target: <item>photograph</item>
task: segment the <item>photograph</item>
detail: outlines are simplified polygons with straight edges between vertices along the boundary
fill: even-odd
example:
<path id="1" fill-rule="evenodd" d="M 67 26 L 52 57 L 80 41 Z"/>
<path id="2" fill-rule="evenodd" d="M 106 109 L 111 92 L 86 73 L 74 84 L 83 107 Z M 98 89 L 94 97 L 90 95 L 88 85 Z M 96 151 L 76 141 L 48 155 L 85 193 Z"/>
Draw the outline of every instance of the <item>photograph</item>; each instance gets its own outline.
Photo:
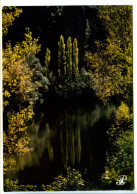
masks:
<path id="1" fill-rule="evenodd" d="M 2 131 L 3 147 L 3 188 L 4 192 L 16 192 L 65 191 L 134 191 L 135 187 L 134 154 L 134 117 L 133 94 L 133 5 L 122 5 L 75 5 L 15 6 L 2 6 L 2 91 L 2 117 L 3 127 Z"/>

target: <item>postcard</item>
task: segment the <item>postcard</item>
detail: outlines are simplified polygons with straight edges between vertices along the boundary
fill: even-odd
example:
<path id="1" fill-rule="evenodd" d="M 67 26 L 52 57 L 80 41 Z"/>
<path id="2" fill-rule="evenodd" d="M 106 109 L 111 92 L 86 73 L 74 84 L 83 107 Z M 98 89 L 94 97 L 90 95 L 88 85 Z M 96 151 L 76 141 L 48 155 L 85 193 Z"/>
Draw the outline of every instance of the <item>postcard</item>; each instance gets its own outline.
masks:
<path id="1" fill-rule="evenodd" d="M 135 108 L 135 97 L 133 77 L 134 71 L 134 39 L 133 35 L 134 17 L 135 10 L 134 3 L 125 3 L 111 4 L 93 3 L 52 4 L 44 2 L 37 3 L 30 1 L 30 4 L 26 3 L 2 3 L 2 68 L 2 93 L 1 98 L 2 128 L 1 132 L 2 146 L 2 173 L 3 181 L 1 189 L 3 193 L 10 192 L 20 193 L 24 192 L 39 193 L 43 192 L 86 193 L 91 193 L 128 192 L 136 193 L 135 182 Z"/>

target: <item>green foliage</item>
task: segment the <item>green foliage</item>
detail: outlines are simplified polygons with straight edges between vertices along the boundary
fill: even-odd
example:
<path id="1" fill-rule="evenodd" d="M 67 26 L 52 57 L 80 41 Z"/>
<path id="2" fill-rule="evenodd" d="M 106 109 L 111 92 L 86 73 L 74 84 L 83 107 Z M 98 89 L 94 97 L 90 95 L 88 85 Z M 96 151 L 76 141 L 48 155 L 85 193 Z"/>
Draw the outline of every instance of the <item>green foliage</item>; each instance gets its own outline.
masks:
<path id="1" fill-rule="evenodd" d="M 13 7 L 9 6 L 7 7 L 3 7 L 2 14 L 2 33 L 3 35 L 7 35 L 8 31 L 8 27 L 12 25 L 16 17 L 19 17 L 22 12 L 22 9 L 20 9 L 16 7 Z"/>
<path id="2" fill-rule="evenodd" d="M 19 185 L 19 183 L 18 179 L 14 180 L 15 181 L 8 179 L 6 179 L 4 185 L 4 191 L 8 192 L 9 191 L 33 191 L 31 190 L 36 191 L 37 190 L 37 186 L 33 185 Z"/>
<path id="3" fill-rule="evenodd" d="M 110 148 L 108 149 L 107 156 L 107 164 L 105 168 L 105 172 L 102 176 L 103 183 L 110 184 L 114 182 L 116 184 L 118 177 L 122 175 L 126 175 L 127 177 L 127 181 L 129 184 L 130 189 L 133 189 L 133 140 L 133 129 L 132 118 L 132 114 L 129 113 L 129 109 L 127 105 L 122 102 L 119 108 L 116 113 L 115 123 L 110 129 L 108 132 L 109 139 L 110 143 Z"/>
<path id="4" fill-rule="evenodd" d="M 127 177 L 127 182 L 129 182 L 130 186 L 129 190 L 130 189 L 133 189 L 133 183 L 134 177 L 133 170 L 134 172 L 133 165 L 133 132 L 129 131 L 127 131 L 122 133 L 121 133 L 117 139 L 114 143 L 115 146 L 117 150 L 116 151 L 113 155 L 111 155 L 107 154 L 107 165 L 105 168 L 105 172 L 102 176 L 102 180 L 107 184 L 116 183 L 117 180 L 119 176 L 124 175 L 128 176 Z"/>
<path id="5" fill-rule="evenodd" d="M 66 176 L 60 175 L 56 177 L 54 182 L 49 185 L 45 186 L 46 185 L 42 185 L 42 190 L 47 191 L 70 191 L 83 190 L 85 186 L 85 182 L 82 178 L 82 176 L 80 172 L 74 169 L 67 168 L 67 174 Z"/>
<path id="6" fill-rule="evenodd" d="M 95 87 L 94 87 L 96 92 L 101 100 L 105 103 L 113 96 L 119 95 L 125 98 L 131 105 L 132 101 L 132 85 L 133 81 L 132 76 L 132 6 L 100 6 L 98 16 L 100 18 L 108 32 L 107 37 L 104 43 L 102 42 L 96 41 L 97 48 L 97 52 L 93 53 L 87 51 L 85 55 L 87 61 L 87 65 L 93 74 L 93 79 Z"/>

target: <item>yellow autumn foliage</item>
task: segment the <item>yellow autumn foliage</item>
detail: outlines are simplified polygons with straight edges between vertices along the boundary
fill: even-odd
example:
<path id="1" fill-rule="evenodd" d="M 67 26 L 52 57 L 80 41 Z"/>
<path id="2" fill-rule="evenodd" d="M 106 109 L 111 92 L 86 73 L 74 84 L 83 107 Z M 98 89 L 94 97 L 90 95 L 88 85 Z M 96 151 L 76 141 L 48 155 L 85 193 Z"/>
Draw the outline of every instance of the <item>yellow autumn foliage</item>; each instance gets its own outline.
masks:
<path id="1" fill-rule="evenodd" d="M 99 41 L 95 41 L 97 48 L 96 52 L 92 53 L 88 51 L 85 54 L 87 65 L 91 71 L 93 75 L 93 79 L 94 85 L 95 90 L 100 99 L 105 103 L 113 96 L 122 96 L 130 102 L 127 103 L 131 103 L 132 99 L 131 90 L 132 90 L 133 80 L 132 63 L 133 65 L 132 52 L 132 6 L 100 6 L 98 13 L 98 16 L 101 20 L 107 32 L 106 38 L 104 42 Z"/>
<path id="2" fill-rule="evenodd" d="M 31 82 L 32 73 L 30 70 L 29 66 L 25 61 L 26 57 L 30 55 L 31 53 L 35 54 L 40 51 L 40 45 L 38 45 L 38 39 L 33 39 L 30 31 L 27 28 L 27 32 L 25 35 L 25 39 L 22 43 L 18 43 L 12 48 L 11 44 L 9 43 L 6 44 L 6 48 L 3 51 L 3 98 L 4 99 L 3 104 L 3 108 L 5 108 L 5 106 L 9 105 L 10 98 L 13 94 L 17 96 L 16 97 L 22 101 L 23 101 L 27 100 L 29 92 L 33 90 L 33 85 Z"/>
<path id="3" fill-rule="evenodd" d="M 32 38 L 32 33 L 26 28 L 25 39 L 21 43 L 17 43 L 13 48 L 10 42 L 7 43 L 2 52 L 3 58 L 2 57 L 3 79 L 3 108 L 6 118 L 8 125 L 7 129 L 4 129 L 3 135 L 4 159 L 4 173 L 7 173 L 11 171 L 15 168 L 18 155 L 23 155 L 33 149 L 29 147 L 29 138 L 27 134 L 27 127 L 28 121 L 32 118 L 33 114 L 33 107 L 29 102 L 29 93 L 34 90 L 32 79 L 32 73 L 26 59 L 28 57 L 33 53 L 34 55 L 40 51 L 40 46 L 37 39 Z M 8 27 L 12 24 L 16 17 L 18 17 L 23 10 L 15 7 L 4 7 L 2 16 L 3 22 L 3 35 L 7 35 Z M 16 108 L 14 107 L 16 104 Z"/>
<path id="4" fill-rule="evenodd" d="M 8 31 L 8 27 L 11 26 L 16 18 L 16 17 L 20 17 L 18 16 L 22 13 L 22 9 L 16 8 L 18 7 L 14 7 L 8 6 L 9 7 L 5 6 L 7 7 L 3 7 L 2 14 L 2 31 L 3 35 L 7 35 Z"/>
<path id="5" fill-rule="evenodd" d="M 13 170 L 16 164 L 16 161 L 15 156 L 18 155 L 23 155 L 27 152 L 31 151 L 33 149 L 28 147 L 29 142 L 29 138 L 27 135 L 26 129 L 27 129 L 26 125 L 28 121 L 32 118 L 33 114 L 33 110 L 32 106 L 28 106 L 28 108 L 25 108 L 16 113 L 17 112 L 9 112 L 8 115 L 8 128 L 7 132 L 4 131 L 3 139 L 4 147 L 4 170 L 5 174 L 7 171 Z"/>
<path id="6" fill-rule="evenodd" d="M 128 123 L 132 117 L 132 115 L 130 113 L 129 107 L 123 102 L 122 102 L 118 109 L 116 113 L 116 120 L 115 118 L 116 122 L 117 125 L 122 125 L 123 121 L 124 122 Z"/>

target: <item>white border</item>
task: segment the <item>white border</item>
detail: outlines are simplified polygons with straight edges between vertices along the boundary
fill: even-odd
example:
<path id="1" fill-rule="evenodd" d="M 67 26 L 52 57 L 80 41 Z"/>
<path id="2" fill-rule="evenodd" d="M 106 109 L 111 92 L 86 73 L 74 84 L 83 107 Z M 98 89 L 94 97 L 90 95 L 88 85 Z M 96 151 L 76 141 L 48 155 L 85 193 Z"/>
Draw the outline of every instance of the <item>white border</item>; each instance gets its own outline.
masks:
<path id="1" fill-rule="evenodd" d="M 137 0 L 83 0 L 85 1 L 79 0 L 1 0 L 0 15 L 0 27 L 2 26 L 1 22 L 2 14 L 2 7 L 5 6 L 39 6 L 52 5 L 50 6 L 57 5 L 133 5 L 133 56 L 133 67 L 134 73 L 133 71 L 134 81 L 134 149 L 135 147 L 134 154 L 134 162 L 135 182 L 135 190 L 133 191 L 85 191 L 65 192 L 49 192 L 52 193 L 66 193 L 64 194 L 77 193 L 81 194 L 85 193 L 89 194 L 90 193 L 124 193 L 126 194 L 135 193 L 137 194 L 137 147 L 137 121 L 136 117 L 137 113 L 137 66 Z M 2 138 L 3 140 L 2 128 L 3 130 L 2 115 L 2 64 L 0 67 L 0 119 L 0 126 L 1 130 L 0 137 L 0 193 L 7 193 L 11 194 L 11 192 L 7 192 L 3 192 L 3 168 L 2 166 L 3 162 L 2 157 L 3 159 L 3 151 L 2 147 L 3 143 Z M 1 33 L 0 42 L 0 59 L 2 63 L 2 28 L 0 28 L 0 35 Z M 22 193 L 29 194 L 30 192 L 12 192 L 14 194 L 20 194 Z M 48 192 L 31 192 L 32 193 L 30 194 L 43 193 L 50 193 Z"/>
<path id="2" fill-rule="evenodd" d="M 83 0 L 85 1 L 81 0 L 1 0 L 1 5 L 4 6 L 24 6 L 22 5 L 29 6 L 36 6 L 53 5 L 106 5 L 104 4 L 109 5 L 131 5 L 135 4 L 136 0 Z"/>

